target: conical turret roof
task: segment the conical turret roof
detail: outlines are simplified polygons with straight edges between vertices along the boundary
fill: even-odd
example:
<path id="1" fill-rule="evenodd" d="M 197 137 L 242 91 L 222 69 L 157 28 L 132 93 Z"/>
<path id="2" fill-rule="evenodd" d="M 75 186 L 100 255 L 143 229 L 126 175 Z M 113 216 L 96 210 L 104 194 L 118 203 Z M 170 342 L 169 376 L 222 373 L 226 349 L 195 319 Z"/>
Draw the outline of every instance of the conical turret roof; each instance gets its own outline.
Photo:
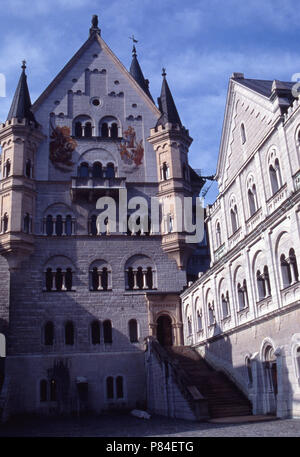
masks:
<path id="1" fill-rule="evenodd" d="M 22 67 L 22 72 L 14 95 L 11 107 L 7 116 L 7 120 L 11 120 L 12 118 L 25 119 L 31 121 L 36 122 L 33 114 L 31 111 L 31 101 L 28 87 L 27 82 L 27 77 L 25 73 L 26 66 L 23 60 Z"/>
<path id="2" fill-rule="evenodd" d="M 159 108 L 162 114 L 157 123 L 157 125 L 164 125 L 168 122 L 174 125 L 178 125 L 181 127 L 182 125 L 176 106 L 169 87 L 166 78 L 166 73 L 164 68 L 162 73 L 163 79 L 160 98 L 159 96 L 158 101 Z"/>
<path id="3" fill-rule="evenodd" d="M 150 98 L 153 101 L 152 97 L 149 90 L 148 83 L 149 85 L 148 80 L 145 80 L 144 76 L 137 58 L 137 55 L 135 46 L 133 46 L 132 55 L 132 60 L 130 68 L 130 73 L 131 75 L 139 85 Z"/>

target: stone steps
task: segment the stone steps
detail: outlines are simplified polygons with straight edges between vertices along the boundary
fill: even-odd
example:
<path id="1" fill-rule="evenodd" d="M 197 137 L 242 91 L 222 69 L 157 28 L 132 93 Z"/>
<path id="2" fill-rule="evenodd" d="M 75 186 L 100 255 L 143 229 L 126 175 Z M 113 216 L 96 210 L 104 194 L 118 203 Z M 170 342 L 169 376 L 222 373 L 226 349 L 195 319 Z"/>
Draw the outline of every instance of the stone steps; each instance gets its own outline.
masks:
<path id="1" fill-rule="evenodd" d="M 166 349 L 172 360 L 179 364 L 182 369 L 186 374 L 186 378 L 190 384 L 196 387 L 199 391 L 208 401 L 208 407 L 211 418 L 215 418 L 237 416 L 252 415 L 252 407 L 250 402 L 245 396 L 224 373 L 213 369 L 195 350 L 189 347 L 182 346 L 180 347 L 171 347 Z"/>

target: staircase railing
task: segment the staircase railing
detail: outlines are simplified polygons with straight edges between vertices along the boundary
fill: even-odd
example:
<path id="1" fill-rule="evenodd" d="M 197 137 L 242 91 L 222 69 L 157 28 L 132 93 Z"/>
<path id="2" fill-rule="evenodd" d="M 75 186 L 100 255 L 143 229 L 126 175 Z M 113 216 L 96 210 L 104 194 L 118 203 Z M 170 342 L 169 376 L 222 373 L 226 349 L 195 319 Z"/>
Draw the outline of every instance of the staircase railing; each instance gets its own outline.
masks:
<path id="1" fill-rule="evenodd" d="M 204 420 L 209 418 L 208 409 L 208 402 L 199 391 L 197 387 L 191 384 L 191 380 L 187 376 L 185 372 L 180 366 L 179 362 L 172 359 L 168 353 L 155 338 L 150 336 L 146 338 L 147 350 L 155 356 L 157 360 L 161 363 L 167 364 L 169 373 L 170 373 L 174 382 L 177 386 L 182 395 L 189 405 L 197 420 Z"/>

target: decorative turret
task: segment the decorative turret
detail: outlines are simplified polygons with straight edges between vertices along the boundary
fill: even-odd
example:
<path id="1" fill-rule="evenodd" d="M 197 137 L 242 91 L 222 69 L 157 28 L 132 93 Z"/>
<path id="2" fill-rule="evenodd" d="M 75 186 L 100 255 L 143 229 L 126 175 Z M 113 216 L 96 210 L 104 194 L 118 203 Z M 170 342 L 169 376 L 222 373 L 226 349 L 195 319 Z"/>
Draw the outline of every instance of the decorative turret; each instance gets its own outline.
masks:
<path id="1" fill-rule="evenodd" d="M 190 168 L 188 162 L 188 150 L 192 140 L 187 129 L 183 127 L 174 101 L 166 79 L 166 72 L 164 68 L 162 73 L 163 79 L 162 83 L 161 94 L 158 100 L 161 116 L 158 120 L 155 128 L 150 129 L 150 137 L 147 139 L 153 146 L 157 156 L 158 190 L 158 196 L 162 209 L 162 221 L 161 232 L 163 233 L 162 242 L 163 249 L 176 259 L 179 268 L 185 269 L 187 260 L 193 249 L 186 244 L 186 232 L 184 232 L 183 219 L 184 197 L 191 197 L 195 196 L 191 183 Z"/>
<path id="2" fill-rule="evenodd" d="M 153 102 L 153 99 L 150 93 L 149 88 L 149 82 L 148 80 L 144 78 L 143 73 L 140 66 L 138 61 L 137 56 L 135 45 L 133 45 L 132 56 L 132 60 L 130 68 L 130 73 L 136 81 Z M 132 36 L 131 40 L 132 39 L 134 43 L 138 41 L 133 38 Z"/>
<path id="3" fill-rule="evenodd" d="M 163 81 L 162 83 L 161 94 L 158 100 L 158 105 L 160 110 L 162 114 L 157 123 L 157 125 L 163 125 L 163 126 L 167 123 L 171 123 L 174 127 L 177 126 L 182 127 L 182 125 L 177 109 L 170 90 L 166 78 L 166 71 L 164 67 L 162 70 Z"/>
<path id="4" fill-rule="evenodd" d="M 0 191 L 1 195 L 0 212 L 1 217 L 0 232 L 0 253 L 7 258 L 10 266 L 15 266 L 28 254 L 32 252 L 34 248 L 33 226 L 35 214 L 35 201 L 36 197 L 34 176 L 35 172 L 36 153 L 38 146 L 44 137 L 31 109 L 31 103 L 25 71 L 26 66 L 23 60 L 21 75 L 19 81 L 6 122 L 0 125 L 0 144 L 2 148 L 1 161 L 1 170 Z"/>

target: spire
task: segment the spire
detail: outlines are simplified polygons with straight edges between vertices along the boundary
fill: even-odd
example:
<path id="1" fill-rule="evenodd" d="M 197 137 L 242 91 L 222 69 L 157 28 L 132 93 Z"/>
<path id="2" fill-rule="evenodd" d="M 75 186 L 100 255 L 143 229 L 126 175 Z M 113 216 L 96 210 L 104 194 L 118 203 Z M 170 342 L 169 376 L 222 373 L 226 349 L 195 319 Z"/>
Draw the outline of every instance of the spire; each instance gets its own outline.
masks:
<path id="1" fill-rule="evenodd" d="M 27 77 L 25 73 L 26 65 L 25 59 L 21 65 L 22 71 L 17 88 L 15 92 L 11 107 L 8 114 L 7 120 L 11 120 L 12 118 L 27 119 L 28 121 L 32 121 L 36 123 L 33 113 L 31 111 L 31 101 L 27 83 Z"/>
<path id="2" fill-rule="evenodd" d="M 144 78 L 142 71 L 137 58 L 137 54 L 136 49 L 134 43 L 133 45 L 132 56 L 132 60 L 130 68 L 130 73 L 131 75 L 136 81 L 139 85 L 149 97 L 153 102 L 153 100 L 149 90 L 149 81 Z M 137 42 L 138 41 L 134 39 L 134 37 L 130 38 L 133 39 L 133 43 Z"/>
<path id="3" fill-rule="evenodd" d="M 160 98 L 159 96 L 158 101 L 159 108 L 162 114 L 157 123 L 157 125 L 163 125 L 168 122 L 172 124 L 182 126 L 182 124 L 174 101 L 166 79 L 166 71 L 163 67 L 162 72 L 163 80 L 162 85 Z"/>

